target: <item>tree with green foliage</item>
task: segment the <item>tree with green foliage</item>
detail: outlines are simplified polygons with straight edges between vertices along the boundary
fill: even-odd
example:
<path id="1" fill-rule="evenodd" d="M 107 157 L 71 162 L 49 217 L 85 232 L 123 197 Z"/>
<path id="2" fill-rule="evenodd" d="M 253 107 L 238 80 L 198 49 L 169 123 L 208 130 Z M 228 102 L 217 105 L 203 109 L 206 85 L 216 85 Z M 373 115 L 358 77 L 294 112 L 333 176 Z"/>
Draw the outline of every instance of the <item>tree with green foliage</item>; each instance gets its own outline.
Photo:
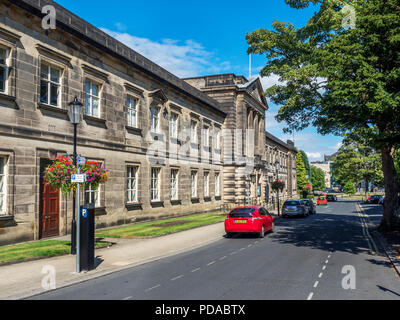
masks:
<path id="1" fill-rule="evenodd" d="M 332 169 L 332 173 L 339 182 L 343 185 L 350 181 L 354 184 L 358 184 L 364 181 L 366 186 L 369 186 L 369 182 L 374 182 L 375 185 L 381 186 L 383 183 L 383 175 L 381 157 L 380 153 L 379 153 L 371 147 L 364 145 L 359 142 L 354 140 L 350 137 L 346 137 L 343 142 L 343 146 L 339 150 L 337 155 L 333 160 Z M 366 193 L 369 191 L 367 187 Z"/>
<path id="2" fill-rule="evenodd" d="M 285 121 L 287 125 L 284 131 L 289 132 L 302 130 L 312 125 L 322 134 L 334 134 L 341 135 L 351 132 L 357 140 L 381 152 L 386 192 L 385 210 L 380 228 L 386 230 L 395 227 L 399 186 L 394 164 L 394 153 L 400 142 L 400 13 L 398 0 L 286 0 L 287 4 L 293 8 L 299 9 L 306 8 L 311 4 L 315 6 L 315 12 L 306 25 L 297 29 L 290 23 L 274 21 L 272 30 L 260 29 L 246 35 L 249 46 L 248 52 L 267 56 L 267 65 L 260 71 L 263 77 L 278 75 L 281 83 L 268 88 L 266 93 L 272 102 L 282 106 L 276 118 L 279 122 Z"/>
<path id="3" fill-rule="evenodd" d="M 297 179 L 297 185 L 298 193 L 301 194 L 303 190 L 303 187 L 309 183 L 306 177 L 306 171 L 305 166 L 303 161 L 303 157 L 302 157 L 300 152 L 299 152 L 296 158 Z"/>
<path id="4" fill-rule="evenodd" d="M 310 170 L 311 168 L 311 182 L 313 186 L 314 191 L 324 191 L 326 188 L 325 179 L 325 175 L 323 170 L 322 169 L 311 165 Z"/>
<path id="5" fill-rule="evenodd" d="M 356 190 L 354 184 L 352 182 L 348 181 L 345 185 L 344 187 L 344 191 L 345 193 L 350 195 L 351 194 L 355 194 L 356 192 Z"/>
<path id="6" fill-rule="evenodd" d="M 307 154 L 306 155 L 305 151 L 301 150 L 298 152 L 301 154 L 305 168 L 306 172 L 306 176 L 307 174 L 310 178 L 311 173 L 309 160 Z"/>
<path id="7" fill-rule="evenodd" d="M 398 149 L 395 154 L 395 166 L 398 178 L 399 184 L 400 182 L 400 149 Z"/>

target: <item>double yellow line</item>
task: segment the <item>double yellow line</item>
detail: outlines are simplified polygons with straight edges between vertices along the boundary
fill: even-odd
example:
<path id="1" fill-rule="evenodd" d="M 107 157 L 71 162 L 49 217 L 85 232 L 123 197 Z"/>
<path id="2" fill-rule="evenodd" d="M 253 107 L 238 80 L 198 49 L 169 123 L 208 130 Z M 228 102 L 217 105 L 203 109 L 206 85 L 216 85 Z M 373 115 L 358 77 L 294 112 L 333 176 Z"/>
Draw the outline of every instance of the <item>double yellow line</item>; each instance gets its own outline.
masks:
<path id="1" fill-rule="evenodd" d="M 363 233 L 365 237 L 367 240 L 370 251 L 372 255 L 375 255 L 378 251 L 377 247 L 374 241 L 369 232 L 367 222 L 366 224 L 366 219 L 370 218 L 367 216 L 369 215 L 365 215 L 362 208 L 358 202 L 356 205 L 357 211 L 361 221 Z"/>

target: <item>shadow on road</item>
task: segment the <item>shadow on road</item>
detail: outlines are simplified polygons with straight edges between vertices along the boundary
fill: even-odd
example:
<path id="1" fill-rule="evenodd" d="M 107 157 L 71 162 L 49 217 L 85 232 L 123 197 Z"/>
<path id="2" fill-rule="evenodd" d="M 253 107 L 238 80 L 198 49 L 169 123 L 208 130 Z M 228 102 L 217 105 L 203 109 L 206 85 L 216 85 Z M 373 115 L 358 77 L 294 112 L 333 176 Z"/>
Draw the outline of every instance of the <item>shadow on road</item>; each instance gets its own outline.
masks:
<path id="1" fill-rule="evenodd" d="M 271 241 L 302 247 L 308 247 L 328 251 L 340 251 L 355 254 L 364 253 L 368 253 L 369 248 L 361 226 L 361 223 L 355 207 L 356 201 L 343 201 L 342 203 L 337 202 L 331 206 L 335 213 L 330 212 L 320 213 L 301 219 L 280 219 L 277 224 L 280 228 L 278 233 L 270 235 Z M 352 210 L 350 205 L 345 206 L 345 203 L 352 205 Z"/>

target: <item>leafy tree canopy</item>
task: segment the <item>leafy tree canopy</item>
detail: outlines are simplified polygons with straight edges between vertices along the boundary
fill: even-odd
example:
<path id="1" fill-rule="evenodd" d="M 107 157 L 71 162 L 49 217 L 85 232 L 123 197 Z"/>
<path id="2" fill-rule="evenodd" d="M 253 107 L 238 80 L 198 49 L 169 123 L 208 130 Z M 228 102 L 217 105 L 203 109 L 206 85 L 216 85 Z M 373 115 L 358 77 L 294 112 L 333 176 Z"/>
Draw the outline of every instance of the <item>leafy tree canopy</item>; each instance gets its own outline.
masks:
<path id="1" fill-rule="evenodd" d="M 310 170 L 311 168 L 311 180 L 313 187 L 314 190 L 319 191 L 324 191 L 326 188 L 325 180 L 325 176 L 324 172 L 321 168 L 317 168 L 317 167 L 311 165 Z"/>
<path id="2" fill-rule="evenodd" d="M 299 153 L 297 157 L 296 158 L 297 178 L 297 184 L 298 192 L 301 193 L 303 189 L 303 187 L 309 183 L 306 177 L 306 171 L 305 166 L 303 161 L 303 157 Z"/>

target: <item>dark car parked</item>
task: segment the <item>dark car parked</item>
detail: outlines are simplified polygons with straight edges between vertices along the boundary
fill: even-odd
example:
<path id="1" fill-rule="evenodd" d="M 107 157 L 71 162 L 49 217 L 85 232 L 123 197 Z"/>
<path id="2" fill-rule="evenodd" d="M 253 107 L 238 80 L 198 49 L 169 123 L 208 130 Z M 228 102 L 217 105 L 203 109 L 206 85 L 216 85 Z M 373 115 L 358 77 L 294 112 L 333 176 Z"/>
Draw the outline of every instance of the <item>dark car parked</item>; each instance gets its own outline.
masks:
<path id="1" fill-rule="evenodd" d="M 330 202 L 334 202 L 338 201 L 337 196 L 335 195 L 327 195 L 326 197 L 329 203 Z"/>
<path id="2" fill-rule="evenodd" d="M 368 203 L 373 204 L 379 204 L 379 202 L 381 198 L 382 197 L 378 195 L 374 195 L 372 196 L 368 199 Z"/>
<path id="3" fill-rule="evenodd" d="M 308 209 L 308 213 L 309 215 L 313 214 L 316 214 L 316 206 L 314 202 L 310 199 L 301 199 L 300 201 L 305 207 L 307 211 Z"/>

